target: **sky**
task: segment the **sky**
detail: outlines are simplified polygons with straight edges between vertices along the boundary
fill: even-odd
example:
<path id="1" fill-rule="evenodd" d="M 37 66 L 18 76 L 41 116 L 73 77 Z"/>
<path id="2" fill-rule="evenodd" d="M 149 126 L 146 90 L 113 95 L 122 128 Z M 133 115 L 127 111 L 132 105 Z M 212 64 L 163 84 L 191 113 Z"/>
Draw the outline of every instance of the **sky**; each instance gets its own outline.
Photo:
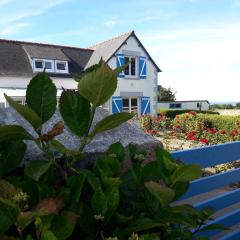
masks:
<path id="1" fill-rule="evenodd" d="M 195 100 L 204 99 L 214 102 L 240 101 L 240 0 L 122 0 L 118 1 L 112 0 L 44 0 L 39 1 L 27 0 L 0 0 L 0 38 L 68 45 L 72 46 L 87 47 L 126 32 L 133 30 L 162 71 L 159 75 L 159 84 L 176 91 L 177 100 Z"/>

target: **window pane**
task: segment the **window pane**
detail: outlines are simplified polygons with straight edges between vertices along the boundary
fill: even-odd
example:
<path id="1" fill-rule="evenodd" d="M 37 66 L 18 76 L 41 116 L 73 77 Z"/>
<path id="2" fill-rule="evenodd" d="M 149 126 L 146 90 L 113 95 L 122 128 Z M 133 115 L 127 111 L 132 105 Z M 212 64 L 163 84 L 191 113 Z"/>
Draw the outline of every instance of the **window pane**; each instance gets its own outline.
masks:
<path id="1" fill-rule="evenodd" d="M 66 64 L 65 63 L 61 63 L 59 62 L 55 65 L 57 65 L 57 69 L 60 70 L 66 70 Z"/>
<path id="2" fill-rule="evenodd" d="M 136 107 L 137 105 L 137 98 L 132 98 L 131 101 L 131 105 L 132 107 Z"/>
<path id="3" fill-rule="evenodd" d="M 129 99 L 127 98 L 128 99 L 123 99 L 123 110 L 122 108 L 123 112 L 129 112 Z"/>
<path id="4" fill-rule="evenodd" d="M 125 71 L 124 69 L 125 75 L 129 75 L 129 64 L 125 69 Z M 125 63 L 126 65 L 129 61 L 129 57 L 125 57 Z"/>
<path id="5" fill-rule="evenodd" d="M 45 65 L 45 69 L 52 69 L 52 62 L 47 62 L 46 60 Z"/>
<path id="6" fill-rule="evenodd" d="M 39 68 L 42 69 L 43 67 L 43 62 L 41 61 L 35 61 L 35 68 Z"/>
<path id="7" fill-rule="evenodd" d="M 136 62 L 135 58 L 131 58 L 131 65 L 130 63 L 131 71 L 131 75 L 134 75 L 132 76 L 136 75 Z"/>

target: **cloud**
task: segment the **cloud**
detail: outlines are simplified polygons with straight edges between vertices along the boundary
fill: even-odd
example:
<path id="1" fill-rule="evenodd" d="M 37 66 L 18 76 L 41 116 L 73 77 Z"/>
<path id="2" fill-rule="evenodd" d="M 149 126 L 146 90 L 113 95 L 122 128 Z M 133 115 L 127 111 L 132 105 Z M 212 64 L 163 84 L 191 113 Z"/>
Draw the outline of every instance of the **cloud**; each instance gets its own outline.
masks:
<path id="1" fill-rule="evenodd" d="M 240 7 L 240 0 L 232 0 L 231 3 L 231 5 L 229 5 L 233 8 L 237 8 Z"/>
<path id="2" fill-rule="evenodd" d="M 0 0 L 0 6 L 6 5 L 8 3 L 12 1 L 13 0 Z"/>
<path id="3" fill-rule="evenodd" d="M 15 34 L 19 32 L 21 30 L 27 28 L 31 26 L 31 24 L 27 23 L 17 23 L 19 24 L 15 24 L 7 26 L 0 30 L 0 34 L 2 35 Z"/>
<path id="4" fill-rule="evenodd" d="M 238 91 L 240 87 L 239 79 L 240 79 L 239 67 L 240 45 L 239 47 L 240 37 L 240 23 L 225 23 L 227 22 L 214 25 L 203 25 L 198 28 L 188 28 L 165 30 L 161 30 L 147 35 L 145 34 L 140 38 L 144 45 L 163 71 L 159 76 L 159 84 L 166 86 L 170 86 L 178 92 L 177 95 L 178 100 L 201 99 L 207 99 L 211 101 L 239 101 L 239 95 Z"/>
<path id="5" fill-rule="evenodd" d="M 107 20 L 104 24 L 105 27 L 111 28 L 116 26 L 117 22 L 115 19 L 110 19 L 112 20 Z"/>

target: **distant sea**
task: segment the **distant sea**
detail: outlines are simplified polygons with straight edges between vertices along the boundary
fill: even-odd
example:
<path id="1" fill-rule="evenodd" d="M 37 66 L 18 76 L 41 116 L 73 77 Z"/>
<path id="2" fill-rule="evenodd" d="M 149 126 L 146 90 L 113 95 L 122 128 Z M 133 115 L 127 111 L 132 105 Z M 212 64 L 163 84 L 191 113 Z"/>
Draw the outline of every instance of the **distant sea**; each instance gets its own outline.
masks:
<path id="1" fill-rule="evenodd" d="M 227 102 L 223 102 L 219 101 L 220 102 L 210 102 L 210 105 L 217 104 L 229 104 L 236 105 L 237 102 L 230 102 L 232 101 Z M 240 101 L 239 100 L 239 102 L 240 102 Z"/>

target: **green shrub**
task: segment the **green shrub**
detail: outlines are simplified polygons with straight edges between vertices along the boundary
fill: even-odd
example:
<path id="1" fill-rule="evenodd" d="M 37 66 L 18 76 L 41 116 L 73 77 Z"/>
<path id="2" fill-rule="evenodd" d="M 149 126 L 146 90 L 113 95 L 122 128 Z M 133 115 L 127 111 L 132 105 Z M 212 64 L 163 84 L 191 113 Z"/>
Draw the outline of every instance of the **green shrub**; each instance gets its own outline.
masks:
<path id="1" fill-rule="evenodd" d="M 156 160 L 144 165 L 145 153 L 133 145 L 128 146 L 131 163 L 127 171 L 123 171 L 125 155 L 125 149 L 119 142 L 111 145 L 105 155 L 97 159 L 90 170 L 76 168 L 75 163 L 85 159 L 84 149 L 98 133 L 114 128 L 134 116 L 128 113 L 122 113 L 110 115 L 98 122 L 93 129 L 91 127 L 96 108 L 107 100 L 115 91 L 117 84 L 117 73 L 123 69 L 112 70 L 106 63 L 102 62 L 78 78 L 79 91 L 64 90 L 60 99 L 60 112 L 64 121 L 55 124 L 52 130 L 43 133 L 42 126 L 54 113 L 56 109 L 56 88 L 49 77 L 44 73 L 39 74 L 31 80 L 27 90 L 27 106 L 20 105 L 7 96 L 6 98 L 10 105 L 31 124 L 37 135 L 33 136 L 20 126 L 14 125 L 0 126 L 0 239 L 48 240 L 83 239 L 89 240 L 102 239 L 116 239 L 121 240 L 132 239 L 193 239 L 195 233 L 207 230 L 207 228 L 199 228 L 208 221 L 213 212 L 209 208 L 199 211 L 188 205 L 171 206 L 173 202 L 177 200 L 188 190 L 189 182 L 201 176 L 201 168 L 197 165 L 184 165 L 176 162 L 169 153 L 161 149 L 156 149 Z M 46 153 L 48 160 L 33 160 L 21 166 L 26 149 L 25 140 L 36 142 L 38 147 Z M 54 138 L 61 133 L 66 125 L 80 140 L 79 150 L 68 149 Z M 63 156 L 58 159 L 52 149 L 56 149 Z M 210 227 L 219 229 L 219 226 L 213 225 Z"/>
<path id="2" fill-rule="evenodd" d="M 176 115 L 178 115 L 190 112 L 192 110 L 176 110 L 162 109 L 158 109 L 158 114 L 160 114 L 164 115 L 169 118 L 173 118 L 171 119 L 175 118 Z M 210 114 L 219 115 L 219 113 L 215 111 L 210 110 L 206 111 L 200 111 L 196 110 L 196 112 L 194 109 L 194 112 L 205 114 Z"/>

